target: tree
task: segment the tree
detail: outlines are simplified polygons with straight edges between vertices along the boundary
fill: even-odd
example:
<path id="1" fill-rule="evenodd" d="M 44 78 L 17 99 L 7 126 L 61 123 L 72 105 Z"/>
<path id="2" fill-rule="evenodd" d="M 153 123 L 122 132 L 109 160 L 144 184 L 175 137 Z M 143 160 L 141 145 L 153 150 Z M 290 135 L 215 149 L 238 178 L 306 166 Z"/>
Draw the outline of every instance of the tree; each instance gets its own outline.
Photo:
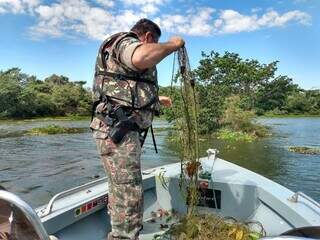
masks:
<path id="1" fill-rule="evenodd" d="M 279 76 L 272 80 L 273 81 L 268 82 L 260 87 L 258 90 L 256 94 L 256 102 L 255 106 L 258 113 L 262 113 L 275 109 L 283 110 L 285 107 L 286 102 L 288 95 L 292 92 L 297 90 L 298 86 L 294 84 L 292 84 L 292 79 L 291 79 L 286 76 Z"/>
<path id="2" fill-rule="evenodd" d="M 233 95 L 238 95 L 240 98 L 239 103 L 239 107 L 244 110 L 250 111 L 255 109 L 257 104 L 257 93 L 275 79 L 275 73 L 277 69 L 277 60 L 268 64 L 262 64 L 253 59 L 242 59 L 239 54 L 226 52 L 222 55 L 213 51 L 209 54 L 202 53 L 202 58 L 199 67 L 194 71 L 198 80 L 199 88 L 200 129 L 202 133 L 211 132 L 220 127 L 225 107 L 225 99 Z"/>
<path id="3" fill-rule="evenodd" d="M 69 83 L 69 78 L 61 75 L 59 76 L 55 74 L 54 74 L 50 76 L 44 80 L 46 82 L 50 84 L 59 85 L 64 85 L 68 83 Z"/>
<path id="4" fill-rule="evenodd" d="M 17 106 L 18 106 L 18 99 L 22 89 L 20 82 L 24 77 L 18 68 L 13 68 L 3 72 L 2 70 L 0 73 L 0 117 L 10 117 L 14 115 L 15 115 Z"/>
<path id="5" fill-rule="evenodd" d="M 34 76 L 30 76 L 21 72 L 21 70 L 17 68 L 13 68 L 6 71 L 0 71 L 0 118 L 23 118 L 39 116 L 53 116 L 70 114 L 83 115 L 89 115 L 91 107 L 91 95 L 89 89 L 83 88 L 85 81 L 71 82 L 70 83 L 68 77 L 53 75 L 43 81 L 39 80 Z"/>

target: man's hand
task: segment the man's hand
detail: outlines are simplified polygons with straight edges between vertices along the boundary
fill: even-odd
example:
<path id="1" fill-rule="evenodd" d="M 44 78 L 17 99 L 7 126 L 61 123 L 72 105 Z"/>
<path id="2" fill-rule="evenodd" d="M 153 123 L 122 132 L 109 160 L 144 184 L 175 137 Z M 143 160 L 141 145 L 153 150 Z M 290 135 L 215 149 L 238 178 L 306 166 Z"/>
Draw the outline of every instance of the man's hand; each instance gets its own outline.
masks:
<path id="1" fill-rule="evenodd" d="M 159 98 L 160 104 L 166 107 L 171 107 L 172 105 L 172 101 L 169 97 L 163 96 L 159 96 Z"/>
<path id="2" fill-rule="evenodd" d="M 174 36 L 170 38 L 168 42 L 172 44 L 173 44 L 175 50 L 177 50 L 182 47 L 184 46 L 185 42 L 182 38 L 177 36 Z"/>

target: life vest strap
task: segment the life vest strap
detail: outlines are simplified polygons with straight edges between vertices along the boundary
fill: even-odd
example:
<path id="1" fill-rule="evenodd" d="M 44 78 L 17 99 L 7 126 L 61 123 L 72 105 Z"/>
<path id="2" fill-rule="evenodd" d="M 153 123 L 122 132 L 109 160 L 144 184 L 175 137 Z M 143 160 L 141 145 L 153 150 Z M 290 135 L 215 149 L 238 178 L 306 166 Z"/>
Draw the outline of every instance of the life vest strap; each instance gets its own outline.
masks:
<path id="1" fill-rule="evenodd" d="M 124 74 L 107 71 L 99 71 L 98 70 L 97 75 L 100 75 L 110 77 L 116 80 L 125 81 L 129 80 L 139 82 L 148 83 L 146 84 L 156 85 L 156 82 L 152 81 L 149 80 L 141 77 L 137 75 L 126 75 Z"/>

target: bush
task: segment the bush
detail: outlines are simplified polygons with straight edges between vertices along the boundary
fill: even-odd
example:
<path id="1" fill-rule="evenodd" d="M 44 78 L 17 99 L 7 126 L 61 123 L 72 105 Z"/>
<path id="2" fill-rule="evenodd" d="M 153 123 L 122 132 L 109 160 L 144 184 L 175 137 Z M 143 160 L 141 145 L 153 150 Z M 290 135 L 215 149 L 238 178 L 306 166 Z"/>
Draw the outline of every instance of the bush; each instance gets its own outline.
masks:
<path id="1" fill-rule="evenodd" d="M 232 96 L 226 99 L 225 106 L 225 110 L 222 117 L 222 124 L 229 127 L 231 130 L 249 132 L 253 129 L 254 126 L 252 122 L 256 114 L 252 111 L 246 111 L 241 109 L 240 106 L 240 97 L 235 95 Z"/>
<path id="2" fill-rule="evenodd" d="M 255 120 L 255 113 L 252 111 L 246 111 L 240 108 L 241 100 L 239 96 L 234 95 L 226 99 L 225 108 L 221 121 L 225 128 L 218 132 L 218 136 L 222 139 L 231 140 L 238 140 L 251 141 L 258 137 L 263 137 L 268 135 L 268 130 L 266 127 L 256 123 Z"/>

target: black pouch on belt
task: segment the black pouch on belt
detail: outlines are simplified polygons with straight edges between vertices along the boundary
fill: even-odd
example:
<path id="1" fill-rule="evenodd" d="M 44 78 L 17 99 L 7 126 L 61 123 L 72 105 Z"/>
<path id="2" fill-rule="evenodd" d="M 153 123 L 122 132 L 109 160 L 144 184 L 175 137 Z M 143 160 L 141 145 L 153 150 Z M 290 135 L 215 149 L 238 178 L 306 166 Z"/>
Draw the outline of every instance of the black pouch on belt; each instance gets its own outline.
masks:
<path id="1" fill-rule="evenodd" d="M 130 131 L 139 131 L 140 129 L 137 124 L 136 125 L 135 118 L 132 116 L 127 116 L 128 114 L 126 111 L 121 108 L 118 108 L 114 113 L 116 118 L 118 122 L 113 126 L 109 133 L 109 136 L 115 144 L 116 144 L 120 143 L 126 134 Z"/>

